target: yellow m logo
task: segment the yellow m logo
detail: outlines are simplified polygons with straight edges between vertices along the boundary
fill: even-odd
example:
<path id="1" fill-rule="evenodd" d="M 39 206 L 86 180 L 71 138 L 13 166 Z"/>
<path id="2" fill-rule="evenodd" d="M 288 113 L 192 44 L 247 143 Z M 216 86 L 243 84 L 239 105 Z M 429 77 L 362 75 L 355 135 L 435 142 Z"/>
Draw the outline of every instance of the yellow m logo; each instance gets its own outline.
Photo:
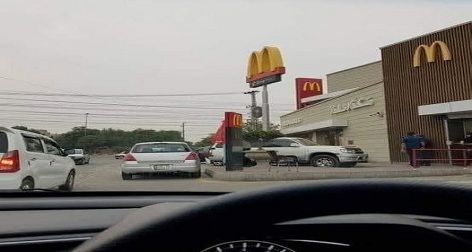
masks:
<path id="1" fill-rule="evenodd" d="M 233 117 L 233 125 L 237 127 L 243 126 L 242 125 L 242 115 L 238 114 L 234 114 Z"/>
<path id="2" fill-rule="evenodd" d="M 284 67 L 281 54 L 279 49 L 275 47 L 265 47 L 260 51 L 253 52 L 250 56 L 248 64 L 247 74 L 247 78 L 250 78 L 255 75 L 276 70 L 276 68 Z"/>
<path id="3" fill-rule="evenodd" d="M 320 84 L 316 82 L 305 82 L 303 86 L 303 91 L 308 91 L 306 90 L 315 91 L 315 87 L 316 87 L 316 91 L 320 92 L 321 90 Z"/>
<path id="4" fill-rule="evenodd" d="M 446 61 L 452 59 L 451 54 L 451 53 L 448 47 L 444 42 L 440 41 L 435 41 L 429 46 L 423 44 L 417 47 L 414 54 L 413 59 L 413 67 L 417 67 L 421 66 L 421 56 L 423 52 L 426 54 L 426 58 L 428 63 L 434 62 L 436 58 L 436 53 L 439 46 L 439 49 L 442 55 L 442 59 Z"/>

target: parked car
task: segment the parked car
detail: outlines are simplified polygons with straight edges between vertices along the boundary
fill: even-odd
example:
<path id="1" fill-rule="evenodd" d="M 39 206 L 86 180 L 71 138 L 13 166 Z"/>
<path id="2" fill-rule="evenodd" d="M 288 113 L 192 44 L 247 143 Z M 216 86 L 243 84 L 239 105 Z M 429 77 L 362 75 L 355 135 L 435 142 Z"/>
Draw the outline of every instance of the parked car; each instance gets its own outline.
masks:
<path id="1" fill-rule="evenodd" d="M 191 175 L 193 177 L 201 177 L 201 164 L 197 153 L 192 151 L 186 142 L 147 142 L 145 143 L 139 143 L 133 146 L 129 153 L 123 158 L 122 169 L 122 176 L 123 180 L 130 180 L 134 174 L 173 173 L 183 173 Z"/>
<path id="2" fill-rule="evenodd" d="M 70 157 L 73 161 L 74 159 L 75 164 L 83 165 L 85 164 L 89 164 L 90 160 L 90 155 L 83 150 L 85 149 L 69 149 L 65 151 L 69 158 Z"/>
<path id="3" fill-rule="evenodd" d="M 211 164 L 218 165 L 224 165 L 224 147 L 223 149 L 224 144 L 222 143 L 216 143 L 210 148 L 209 153 L 209 155 L 208 160 L 209 158 Z M 249 142 L 243 141 L 243 150 L 250 150 L 251 146 Z M 247 163 L 249 167 L 250 166 L 254 166 L 256 162 L 253 160 L 249 159 L 245 159 L 245 163 Z"/>
<path id="4" fill-rule="evenodd" d="M 209 156 L 208 159 L 209 159 L 211 164 L 218 165 L 223 165 L 224 152 L 223 147 L 223 143 L 216 143 L 210 148 L 209 152 Z"/>
<path id="5" fill-rule="evenodd" d="M 210 158 L 210 152 L 211 146 L 207 146 L 199 148 L 196 150 L 198 154 L 199 159 L 200 157 L 200 162 L 206 162 L 206 160 L 209 156 Z"/>
<path id="6" fill-rule="evenodd" d="M 127 152 L 128 151 L 123 151 L 119 153 L 117 153 L 114 155 L 115 159 L 122 159 L 126 156 Z"/>
<path id="7" fill-rule="evenodd" d="M 281 137 L 270 140 L 262 145 L 263 150 L 271 150 L 276 151 L 277 155 L 283 156 L 287 156 L 296 158 L 297 162 L 301 164 L 310 164 L 316 167 L 337 167 L 341 166 L 346 167 L 354 167 L 359 162 L 367 160 L 368 156 L 362 149 L 355 147 L 332 146 L 318 145 L 312 141 L 304 138 L 288 137 Z"/>
<path id="8" fill-rule="evenodd" d="M 4 127 L 0 127 L 0 189 L 13 189 L 32 190 L 36 188 L 53 188 L 57 187 L 62 190 L 69 191 L 73 190 L 75 175 L 75 165 L 72 159 L 67 156 L 53 139 L 43 135 L 11 128 Z"/>

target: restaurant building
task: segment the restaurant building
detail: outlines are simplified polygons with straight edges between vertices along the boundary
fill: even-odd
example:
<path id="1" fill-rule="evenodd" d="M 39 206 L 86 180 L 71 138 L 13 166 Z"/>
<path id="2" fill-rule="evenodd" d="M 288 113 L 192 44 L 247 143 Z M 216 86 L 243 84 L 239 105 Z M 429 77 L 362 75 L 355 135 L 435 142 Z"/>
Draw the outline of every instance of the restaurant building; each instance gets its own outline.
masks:
<path id="1" fill-rule="evenodd" d="M 425 135 L 432 143 L 431 148 L 447 149 L 452 148 L 472 148 L 472 146 L 462 143 L 467 132 L 472 132 L 472 22 L 462 24 L 380 48 L 383 60 L 329 74 L 327 76 L 328 93 L 304 99 L 310 105 L 281 117 L 281 132 L 287 135 L 309 138 L 320 144 L 339 145 L 357 145 L 369 153 L 369 160 L 373 162 L 395 162 L 406 161 L 407 156 L 401 152 L 401 139 L 407 132 L 412 131 Z"/>
<path id="2" fill-rule="evenodd" d="M 381 48 L 382 62 L 384 80 L 386 113 L 391 161 L 405 161 L 406 157 L 399 152 L 401 145 L 401 136 L 410 130 L 423 134 L 432 141 L 432 147 L 446 149 L 451 146 L 453 148 L 462 148 L 468 146 L 460 146 L 460 142 L 463 141 L 467 132 L 472 132 L 472 21 L 463 24 L 390 45 Z"/>
<path id="3" fill-rule="evenodd" d="M 312 104 L 281 117 L 281 132 L 286 135 L 302 137 L 310 139 L 321 145 L 355 145 L 360 147 L 368 153 L 370 161 L 386 162 L 390 160 L 389 156 L 387 132 L 387 124 L 385 116 L 385 99 L 382 69 L 382 65 L 380 61 L 328 74 L 327 79 L 328 93 L 308 98 L 304 101 Z"/>

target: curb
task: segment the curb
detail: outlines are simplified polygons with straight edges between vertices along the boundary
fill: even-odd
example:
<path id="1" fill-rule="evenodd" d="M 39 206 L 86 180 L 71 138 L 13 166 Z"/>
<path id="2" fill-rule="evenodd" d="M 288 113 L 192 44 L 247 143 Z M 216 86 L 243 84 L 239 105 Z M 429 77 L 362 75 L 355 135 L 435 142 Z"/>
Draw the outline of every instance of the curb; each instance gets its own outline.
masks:
<path id="1" fill-rule="evenodd" d="M 411 177 L 447 176 L 472 174 L 472 168 L 423 168 L 412 170 L 414 169 L 399 169 L 367 171 L 356 171 L 354 167 L 353 169 L 348 171 L 336 171 L 338 170 L 319 172 L 282 172 L 278 171 L 266 172 L 254 172 L 234 171 L 230 172 L 220 171 L 210 168 L 206 168 L 204 173 L 215 180 L 232 181 L 279 181 L 302 180 L 342 179 L 357 178 L 388 178 Z"/>

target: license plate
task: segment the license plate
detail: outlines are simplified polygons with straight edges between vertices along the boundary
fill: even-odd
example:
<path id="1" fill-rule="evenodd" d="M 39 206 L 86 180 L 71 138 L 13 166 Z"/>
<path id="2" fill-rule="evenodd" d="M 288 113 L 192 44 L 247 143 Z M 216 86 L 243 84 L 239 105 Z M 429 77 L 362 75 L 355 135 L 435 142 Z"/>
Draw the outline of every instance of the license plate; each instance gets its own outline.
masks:
<path id="1" fill-rule="evenodd" d="M 166 165 L 152 165 L 153 170 L 157 171 L 162 170 L 170 170 L 172 167 L 172 165 L 164 164 Z"/>

